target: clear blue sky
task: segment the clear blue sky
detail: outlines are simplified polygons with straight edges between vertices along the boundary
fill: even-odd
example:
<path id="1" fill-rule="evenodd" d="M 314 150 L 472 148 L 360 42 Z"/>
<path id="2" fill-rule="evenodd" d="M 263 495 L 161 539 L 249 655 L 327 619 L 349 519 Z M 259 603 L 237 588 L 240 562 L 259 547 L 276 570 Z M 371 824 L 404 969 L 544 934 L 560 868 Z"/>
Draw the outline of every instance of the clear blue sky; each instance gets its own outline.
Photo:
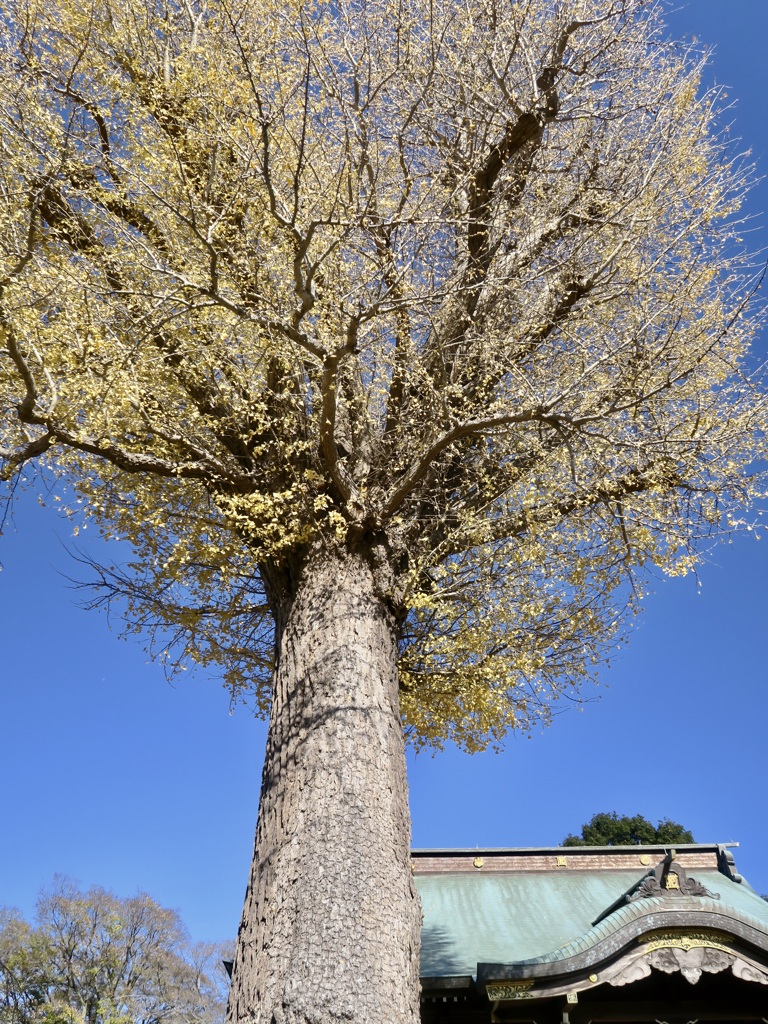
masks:
<path id="1" fill-rule="evenodd" d="M 172 688 L 138 646 L 118 640 L 103 615 L 82 611 L 64 576 L 75 572 L 63 545 L 71 543 L 69 526 L 25 495 L 16 505 L 15 526 L 0 539 L 0 817 L 0 901 L 31 913 L 36 893 L 57 871 L 126 895 L 141 889 L 180 912 L 197 939 L 222 939 L 235 936 L 244 894 L 256 815 L 265 727 L 240 709 L 229 715 L 227 695 L 214 680 L 185 678 Z M 416 847 L 554 845 L 600 809 L 680 820 L 703 842 L 740 841 L 735 863 L 759 891 L 768 892 L 768 810 L 766 798 L 768 543 L 747 535 L 718 550 L 698 578 L 662 582 L 647 599 L 643 620 L 583 711 L 565 710 L 546 731 L 510 740 L 506 753 L 468 757 L 455 752 L 410 758 L 411 806 Z M 765 175 L 768 171 L 768 68 L 764 54 L 768 15 L 767 0 L 694 0 L 668 18 L 674 35 L 693 35 L 718 47 L 710 73 L 737 103 L 729 117 Z M 768 245 L 768 184 L 760 183 L 749 209 L 756 218 L 755 247 Z"/>

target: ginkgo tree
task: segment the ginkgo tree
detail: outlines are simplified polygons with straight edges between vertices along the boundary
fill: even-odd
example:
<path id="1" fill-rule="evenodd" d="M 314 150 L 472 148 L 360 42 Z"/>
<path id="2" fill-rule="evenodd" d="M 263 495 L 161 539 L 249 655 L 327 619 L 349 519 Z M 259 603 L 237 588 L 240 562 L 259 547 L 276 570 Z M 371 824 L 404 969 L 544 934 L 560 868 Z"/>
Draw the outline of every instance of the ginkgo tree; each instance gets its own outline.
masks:
<path id="1" fill-rule="evenodd" d="M 230 1019 L 291 1024 L 417 1020 L 420 911 L 410 875 L 404 741 L 481 748 L 545 715 L 553 700 L 594 675 L 649 567 L 680 574 L 694 566 L 699 544 L 736 520 L 760 490 L 752 469 L 765 418 L 765 398 L 746 370 L 748 345 L 763 316 L 753 301 L 756 272 L 741 242 L 739 208 L 751 173 L 717 132 L 717 95 L 701 89 L 702 53 L 665 40 L 657 4 L 648 0 L 162 0 L 2 0 L 0 148 L 0 406 L 4 476 L 12 486 L 39 465 L 75 492 L 101 529 L 134 545 L 129 565 L 99 567 L 104 598 L 119 595 L 128 624 L 149 634 L 169 658 L 217 666 L 233 691 L 250 688 L 270 722 L 255 848 L 233 974 Z"/>

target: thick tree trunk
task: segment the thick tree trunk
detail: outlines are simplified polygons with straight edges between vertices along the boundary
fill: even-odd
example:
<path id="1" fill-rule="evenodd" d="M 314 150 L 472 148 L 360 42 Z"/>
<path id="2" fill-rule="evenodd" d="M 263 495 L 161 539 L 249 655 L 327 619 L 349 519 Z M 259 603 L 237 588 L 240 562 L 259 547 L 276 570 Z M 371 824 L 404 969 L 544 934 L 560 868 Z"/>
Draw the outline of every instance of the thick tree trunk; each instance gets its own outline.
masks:
<path id="1" fill-rule="evenodd" d="M 367 561 L 357 556 L 325 553 L 308 561 L 294 597 L 278 624 L 279 650 L 254 855 L 238 942 L 229 1004 L 229 1024 L 323 1024 L 343 1021 L 358 1024 L 414 1024 L 418 1019 L 418 967 L 420 908 L 412 881 L 409 858 L 410 831 L 403 736 L 399 717 L 395 624 L 384 602 L 377 595 Z"/>

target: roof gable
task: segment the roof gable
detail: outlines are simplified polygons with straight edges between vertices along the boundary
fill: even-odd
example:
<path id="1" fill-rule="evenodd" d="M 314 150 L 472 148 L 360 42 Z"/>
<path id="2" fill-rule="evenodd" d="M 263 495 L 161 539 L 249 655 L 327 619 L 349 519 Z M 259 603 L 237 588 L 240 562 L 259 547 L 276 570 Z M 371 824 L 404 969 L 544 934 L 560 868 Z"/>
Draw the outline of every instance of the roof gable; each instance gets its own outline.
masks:
<path id="1" fill-rule="evenodd" d="M 432 979 L 471 975 L 475 978 L 541 976 L 586 969 L 615 955 L 620 948 L 659 928 L 707 927 L 737 936 L 740 940 L 768 952 L 768 906 L 736 872 L 731 853 L 724 845 L 694 844 L 672 852 L 662 847 L 625 847 L 468 851 L 414 851 L 414 875 L 422 899 L 423 915 L 421 975 Z"/>

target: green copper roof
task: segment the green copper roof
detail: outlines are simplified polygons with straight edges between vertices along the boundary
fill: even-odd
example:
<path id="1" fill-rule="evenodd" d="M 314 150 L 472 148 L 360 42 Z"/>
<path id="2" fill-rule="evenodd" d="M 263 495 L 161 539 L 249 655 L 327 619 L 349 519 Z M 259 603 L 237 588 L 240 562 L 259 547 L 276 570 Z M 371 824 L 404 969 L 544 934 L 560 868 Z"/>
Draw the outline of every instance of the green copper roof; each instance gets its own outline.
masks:
<path id="1" fill-rule="evenodd" d="M 493 871 L 417 874 L 415 880 L 422 899 L 423 913 L 421 975 L 426 978 L 477 974 L 477 963 L 555 962 L 584 951 L 618 929 L 654 910 L 671 907 L 669 900 L 647 898 L 619 904 L 608 916 L 602 916 L 646 872 L 641 868 L 633 870 Z M 737 883 L 716 869 L 690 869 L 690 875 L 721 898 L 689 897 L 674 907 L 731 916 L 765 934 L 768 943 L 768 905 L 745 882 Z"/>

